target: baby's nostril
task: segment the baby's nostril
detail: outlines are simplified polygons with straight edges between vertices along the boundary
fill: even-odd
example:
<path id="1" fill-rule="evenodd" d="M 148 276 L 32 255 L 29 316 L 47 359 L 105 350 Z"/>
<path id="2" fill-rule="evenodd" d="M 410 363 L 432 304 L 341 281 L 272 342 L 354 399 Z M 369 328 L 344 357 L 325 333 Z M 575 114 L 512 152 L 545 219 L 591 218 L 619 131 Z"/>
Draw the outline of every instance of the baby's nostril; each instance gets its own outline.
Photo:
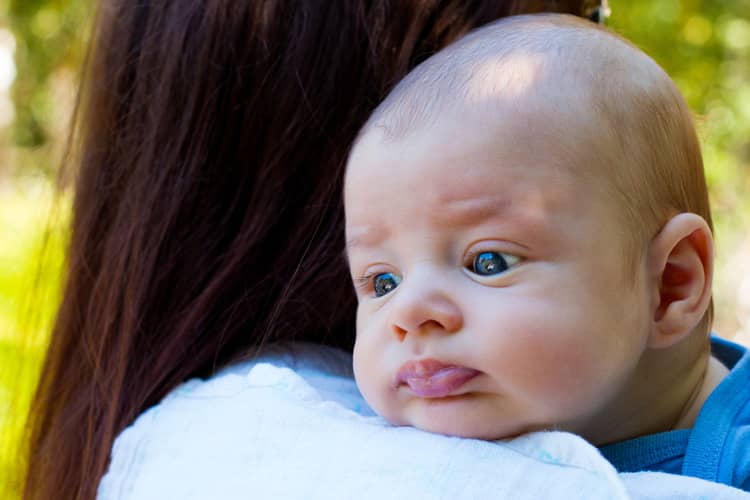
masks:
<path id="1" fill-rule="evenodd" d="M 399 326 L 394 324 L 392 327 L 392 329 L 394 333 L 399 341 L 403 341 L 406 336 L 407 332 L 407 330 Z"/>

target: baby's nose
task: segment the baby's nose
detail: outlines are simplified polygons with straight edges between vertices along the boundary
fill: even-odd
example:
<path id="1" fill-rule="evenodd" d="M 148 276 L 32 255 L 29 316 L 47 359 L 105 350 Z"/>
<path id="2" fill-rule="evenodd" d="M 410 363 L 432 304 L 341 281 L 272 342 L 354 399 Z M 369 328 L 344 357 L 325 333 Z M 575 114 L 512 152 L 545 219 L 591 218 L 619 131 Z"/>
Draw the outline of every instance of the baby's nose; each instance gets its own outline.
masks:
<path id="1" fill-rule="evenodd" d="M 397 295 L 393 297 L 393 302 L 390 320 L 391 330 L 399 340 L 403 340 L 407 335 L 435 333 L 456 333 L 463 327 L 464 319 L 460 308 L 448 293 L 427 283 L 411 286 L 406 278 L 400 285 Z"/>

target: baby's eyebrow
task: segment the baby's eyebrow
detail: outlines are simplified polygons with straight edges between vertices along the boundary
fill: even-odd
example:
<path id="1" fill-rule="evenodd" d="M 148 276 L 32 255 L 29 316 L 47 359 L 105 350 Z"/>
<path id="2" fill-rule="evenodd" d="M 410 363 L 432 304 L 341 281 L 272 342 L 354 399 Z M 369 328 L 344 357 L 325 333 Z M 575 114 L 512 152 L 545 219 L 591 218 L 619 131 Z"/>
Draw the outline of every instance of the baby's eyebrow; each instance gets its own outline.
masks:
<path id="1" fill-rule="evenodd" d="M 363 248 L 372 247 L 380 243 L 388 235 L 388 231 L 384 227 L 369 224 L 367 225 L 355 226 L 347 228 L 347 232 L 346 249 L 357 248 Z"/>
<path id="2" fill-rule="evenodd" d="M 512 207 L 512 202 L 507 198 L 492 197 L 473 197 L 446 199 L 441 202 L 441 212 L 437 214 L 440 220 L 448 224 L 460 224 L 469 221 L 475 224 L 480 223 L 490 218 L 504 216 Z"/>

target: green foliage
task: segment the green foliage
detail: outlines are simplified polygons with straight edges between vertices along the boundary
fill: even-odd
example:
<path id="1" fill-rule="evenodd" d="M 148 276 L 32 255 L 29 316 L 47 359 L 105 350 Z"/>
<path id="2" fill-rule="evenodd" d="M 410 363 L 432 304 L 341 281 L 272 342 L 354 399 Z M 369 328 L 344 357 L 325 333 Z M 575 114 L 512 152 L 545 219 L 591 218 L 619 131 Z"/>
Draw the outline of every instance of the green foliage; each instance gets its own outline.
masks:
<path id="1" fill-rule="evenodd" d="M 23 433 L 23 418 L 28 408 L 58 301 L 66 227 L 67 202 L 60 203 L 56 212 L 51 209 L 52 196 L 50 186 L 59 158 L 74 94 L 74 81 L 83 56 L 83 42 L 88 29 L 88 7 L 91 0 L 0 0 L 0 28 L 11 30 L 15 43 L 16 78 L 11 89 L 15 118 L 10 130 L 0 130 L 0 499 L 18 498 L 23 462 L 18 452 Z"/>
<path id="2" fill-rule="evenodd" d="M 23 148 L 38 148 L 60 139 L 61 121 L 67 122 L 67 117 L 61 117 L 58 109 L 59 89 L 55 88 L 54 81 L 69 72 L 76 72 L 82 59 L 84 37 L 88 30 L 88 22 L 92 9 L 90 0 L 5 0 L 6 15 L 16 39 L 16 53 L 17 77 L 13 87 L 13 99 L 15 104 L 16 118 L 11 130 L 11 139 L 14 144 Z M 41 154 L 23 168 L 36 170 L 51 174 L 56 161 L 47 154 Z"/>
<path id="3" fill-rule="evenodd" d="M 749 223 L 750 205 L 747 195 L 750 190 L 750 0 L 661 0 L 657 2 L 643 1 L 610 0 L 612 11 L 610 26 L 634 42 L 661 64 L 675 81 L 685 96 L 692 110 L 696 113 L 703 144 L 706 169 L 719 236 L 738 230 Z"/>
<path id="4" fill-rule="evenodd" d="M 67 200 L 55 202 L 49 186 L 44 190 L 37 184 L 0 190 L 0 397 L 0 497 L 5 499 L 19 497 L 19 446 L 22 435 L 23 418 L 28 408 L 58 301 L 69 208 Z"/>

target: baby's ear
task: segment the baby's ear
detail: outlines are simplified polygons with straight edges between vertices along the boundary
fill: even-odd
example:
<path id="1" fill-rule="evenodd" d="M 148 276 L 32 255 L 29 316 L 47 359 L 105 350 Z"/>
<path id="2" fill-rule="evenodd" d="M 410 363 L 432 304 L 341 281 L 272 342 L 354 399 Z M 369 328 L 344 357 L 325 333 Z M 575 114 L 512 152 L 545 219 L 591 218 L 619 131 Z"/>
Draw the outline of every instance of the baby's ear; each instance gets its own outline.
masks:
<path id="1" fill-rule="evenodd" d="M 681 213 L 671 218 L 654 238 L 649 246 L 649 270 L 654 293 L 652 326 L 648 344 L 650 348 L 665 348 L 674 345 L 686 337 L 698 324 L 710 305 L 713 270 L 713 240 L 711 231 L 706 221 L 698 215 L 690 213 Z"/>

